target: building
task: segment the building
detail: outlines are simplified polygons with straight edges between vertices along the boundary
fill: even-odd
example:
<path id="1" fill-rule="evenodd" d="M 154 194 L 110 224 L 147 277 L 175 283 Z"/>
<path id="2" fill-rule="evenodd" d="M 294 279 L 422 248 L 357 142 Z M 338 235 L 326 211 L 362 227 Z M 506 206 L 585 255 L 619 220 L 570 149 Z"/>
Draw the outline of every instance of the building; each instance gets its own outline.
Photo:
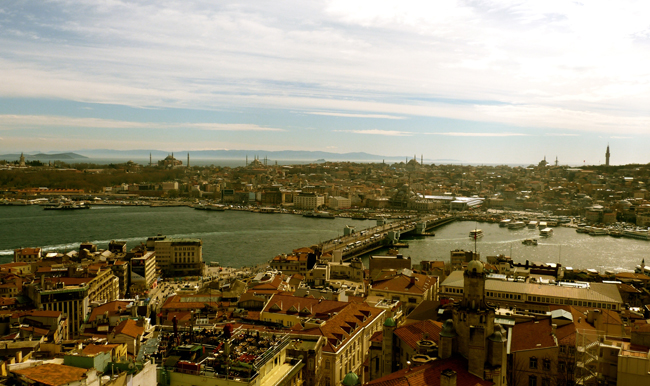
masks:
<path id="1" fill-rule="evenodd" d="M 42 279 L 40 284 L 31 284 L 27 286 L 27 294 L 34 304 L 35 308 L 39 310 L 52 311 L 61 311 L 67 319 L 68 330 L 66 335 L 72 338 L 79 334 L 81 325 L 88 312 L 89 303 L 88 298 L 89 283 L 68 284 L 62 281 L 54 283 L 50 281 L 46 282 Z"/>
<path id="2" fill-rule="evenodd" d="M 313 210 L 325 204 L 325 200 L 324 196 L 314 193 L 300 193 L 294 197 L 294 207 L 297 209 L 302 209 Z"/>
<path id="3" fill-rule="evenodd" d="M 347 209 L 351 207 L 352 206 L 351 199 L 344 197 L 340 196 L 336 196 L 334 197 L 330 197 L 329 200 L 328 204 L 329 208 L 338 210 L 341 209 Z"/>
<path id="4" fill-rule="evenodd" d="M 42 259 L 42 255 L 41 248 L 22 248 L 14 250 L 14 262 L 37 262 Z"/>
<path id="5" fill-rule="evenodd" d="M 131 260 L 131 272 L 135 274 L 144 279 L 143 285 L 145 289 L 150 289 L 156 283 L 157 279 L 156 268 L 156 257 L 154 251 L 149 251 L 138 257 L 133 257 Z M 132 285 L 134 284 L 133 274 L 131 280 Z"/>
<path id="6" fill-rule="evenodd" d="M 419 304 L 425 300 L 437 300 L 437 296 L 438 284 L 437 277 L 428 276 L 423 274 L 418 274 L 408 269 L 404 269 L 399 271 L 383 271 L 377 278 L 373 280 L 368 290 L 368 297 L 373 296 L 402 302 L 404 312 L 408 315 Z"/>
<path id="7" fill-rule="evenodd" d="M 623 301 L 616 284 L 586 282 L 582 283 L 570 283 L 560 282 L 554 285 L 550 284 L 535 283 L 521 280 L 515 281 L 510 281 L 503 275 L 491 275 L 485 282 L 485 298 L 491 303 L 504 307 L 515 307 L 520 310 L 543 312 L 548 312 L 551 305 L 569 305 L 618 311 L 623 308 Z M 453 271 L 440 286 L 440 298 L 459 299 L 464 298 L 465 282 L 463 271 Z"/>
<path id="8" fill-rule="evenodd" d="M 168 277 L 191 276 L 201 276 L 203 272 L 204 266 L 202 256 L 202 239 L 177 239 L 164 236 L 149 237 L 146 244 L 148 250 L 154 250 L 156 263 L 164 276 Z"/>
<path id="9" fill-rule="evenodd" d="M 370 277 L 373 278 L 382 270 L 391 269 L 395 270 L 408 269 L 410 270 L 412 267 L 411 262 L 411 258 L 407 256 L 403 256 L 402 254 L 396 254 L 395 256 L 389 255 L 381 255 L 371 256 L 369 259 L 369 263 Z"/>

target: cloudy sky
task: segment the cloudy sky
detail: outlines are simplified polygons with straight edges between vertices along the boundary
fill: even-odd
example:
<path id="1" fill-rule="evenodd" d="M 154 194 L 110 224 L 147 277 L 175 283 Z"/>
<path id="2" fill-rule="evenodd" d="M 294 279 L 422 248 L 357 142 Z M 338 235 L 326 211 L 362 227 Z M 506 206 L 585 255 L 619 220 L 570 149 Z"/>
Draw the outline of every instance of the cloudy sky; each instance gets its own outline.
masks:
<path id="1" fill-rule="evenodd" d="M 171 151 L 208 149 L 361 151 L 381 155 L 424 155 L 425 159 L 452 159 L 475 163 L 531 163 L 558 157 L 561 164 L 603 164 L 606 145 L 610 144 L 613 164 L 650 163 L 650 8 L 648 1 L 452 1 L 374 1 L 336 0 L 331 1 L 49 0 L 2 0 L 0 6 L 0 153 L 91 149 L 155 149 Z"/>

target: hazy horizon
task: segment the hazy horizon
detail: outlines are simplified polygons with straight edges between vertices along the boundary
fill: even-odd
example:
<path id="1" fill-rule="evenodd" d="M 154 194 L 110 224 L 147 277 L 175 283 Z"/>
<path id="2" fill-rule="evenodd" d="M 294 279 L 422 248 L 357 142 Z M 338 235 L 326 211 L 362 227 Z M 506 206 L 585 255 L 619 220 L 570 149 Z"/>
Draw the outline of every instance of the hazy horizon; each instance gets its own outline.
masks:
<path id="1" fill-rule="evenodd" d="M 650 4 L 622 0 L 614 7 L 606 2 L 471 1 L 291 1 L 151 2 L 146 0 L 99 2 L 88 0 L 7 0 L 0 3 L 0 83 L 0 153 L 31 152 L 38 150 L 162 148 L 170 151 L 213 149 L 262 150 L 320 150 L 338 153 L 363 152 L 388 156 L 415 155 L 431 159 L 458 159 L 471 164 L 528 164 L 558 158 L 561 164 L 596 165 L 605 163 L 605 149 L 610 145 L 612 165 L 650 163 L 650 71 L 646 68 L 650 58 Z"/>

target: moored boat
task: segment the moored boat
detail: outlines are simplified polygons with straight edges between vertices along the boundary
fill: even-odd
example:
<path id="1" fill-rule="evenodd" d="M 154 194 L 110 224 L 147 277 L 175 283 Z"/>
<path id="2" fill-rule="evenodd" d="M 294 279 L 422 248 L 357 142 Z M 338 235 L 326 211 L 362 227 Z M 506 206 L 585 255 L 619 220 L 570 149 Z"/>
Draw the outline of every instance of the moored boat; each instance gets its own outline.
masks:
<path id="1" fill-rule="evenodd" d="M 499 224 L 500 227 L 508 227 L 508 225 L 513 221 L 510 219 L 504 219 L 500 221 Z"/>
<path id="2" fill-rule="evenodd" d="M 320 218 L 334 219 L 335 215 L 331 213 L 327 212 L 320 212 L 311 211 L 303 213 L 303 217 L 307 217 Z"/>
<path id="3" fill-rule="evenodd" d="M 526 225 L 523 221 L 516 221 L 512 223 L 511 222 L 508 226 L 508 229 L 522 229 L 527 226 Z"/>
<path id="4" fill-rule="evenodd" d="M 85 203 L 77 203 L 65 202 L 67 203 L 62 203 L 58 205 L 52 205 L 44 206 L 44 210 L 71 210 L 90 209 L 90 205 L 86 205 Z"/>
<path id="5" fill-rule="evenodd" d="M 547 227 L 540 230 L 540 236 L 542 236 L 547 237 L 552 235 L 553 233 L 553 229 L 548 227 Z"/>
<path id="6" fill-rule="evenodd" d="M 538 245 L 538 240 L 536 239 L 526 239 L 522 241 L 522 244 L 527 245 L 531 245 L 535 246 Z"/>

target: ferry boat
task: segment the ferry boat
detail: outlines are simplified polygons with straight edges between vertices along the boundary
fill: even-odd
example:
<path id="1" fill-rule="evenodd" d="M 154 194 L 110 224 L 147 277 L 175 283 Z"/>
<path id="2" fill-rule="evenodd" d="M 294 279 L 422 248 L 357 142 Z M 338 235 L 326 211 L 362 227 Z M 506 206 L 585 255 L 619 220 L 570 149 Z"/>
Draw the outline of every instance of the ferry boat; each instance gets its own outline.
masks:
<path id="1" fill-rule="evenodd" d="M 540 236 L 542 236 L 547 237 L 552 235 L 553 233 L 553 229 L 548 227 L 547 227 L 540 230 Z"/>
<path id="2" fill-rule="evenodd" d="M 531 220 L 527 225 L 527 226 L 529 229 L 533 229 L 537 228 L 538 222 L 534 220 Z"/>
<path id="3" fill-rule="evenodd" d="M 540 221 L 538 224 L 539 229 L 543 229 L 548 227 L 547 222 L 545 221 Z"/>
<path id="4" fill-rule="evenodd" d="M 530 245 L 537 246 L 538 244 L 538 240 L 536 239 L 526 239 L 522 241 L 522 244 L 526 245 Z"/>
<path id="5" fill-rule="evenodd" d="M 226 207 L 222 205 L 204 205 L 201 204 L 194 206 L 194 209 L 200 210 L 215 211 L 225 211 L 226 209 Z"/>
<path id="6" fill-rule="evenodd" d="M 526 224 L 522 221 L 516 221 L 512 223 L 511 222 L 508 226 L 508 229 L 521 229 L 526 227 Z"/>
<path id="7" fill-rule="evenodd" d="M 469 232 L 469 237 L 476 238 L 483 237 L 483 231 L 480 229 L 474 229 Z"/>
<path id="8" fill-rule="evenodd" d="M 608 230 L 604 228 L 593 227 L 590 229 L 588 234 L 592 236 L 597 236 L 608 235 L 609 233 L 609 231 Z"/>
<path id="9" fill-rule="evenodd" d="M 500 227 L 508 227 L 509 225 L 512 221 L 511 219 L 504 219 L 500 221 L 499 224 Z"/>
<path id="10" fill-rule="evenodd" d="M 641 239 L 646 240 L 650 240 L 650 232 L 647 230 L 637 229 L 633 230 L 629 229 L 623 231 L 623 236 L 626 237 Z"/>
<path id="11" fill-rule="evenodd" d="M 90 209 L 90 205 L 86 205 L 85 203 L 74 203 L 66 202 L 58 205 L 54 205 L 44 206 L 44 210 L 73 210 L 86 209 Z"/>
<path id="12" fill-rule="evenodd" d="M 310 211 L 303 213 L 303 217 L 307 217 L 320 218 L 334 219 L 335 215 L 331 213 L 327 212 L 321 212 Z"/>

